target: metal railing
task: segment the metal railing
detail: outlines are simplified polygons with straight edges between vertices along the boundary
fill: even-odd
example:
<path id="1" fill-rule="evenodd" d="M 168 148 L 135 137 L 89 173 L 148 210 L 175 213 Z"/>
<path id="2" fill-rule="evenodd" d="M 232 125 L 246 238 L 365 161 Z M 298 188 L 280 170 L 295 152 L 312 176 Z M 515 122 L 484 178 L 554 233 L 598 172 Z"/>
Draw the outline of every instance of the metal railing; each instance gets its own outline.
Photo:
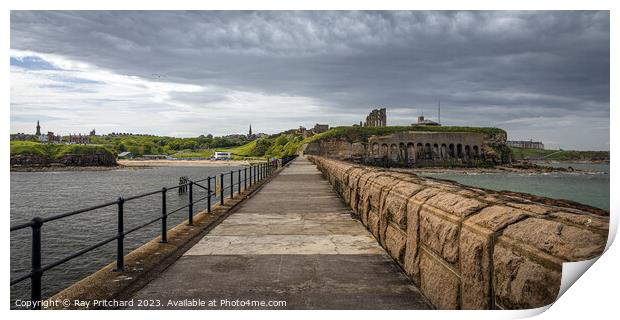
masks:
<path id="1" fill-rule="evenodd" d="M 291 156 L 286 156 L 281 159 L 282 166 L 284 166 L 297 157 L 297 155 L 289 155 Z"/>
<path id="2" fill-rule="evenodd" d="M 31 302 L 32 309 L 40 309 L 42 297 L 42 277 L 45 272 L 60 265 L 116 240 L 117 244 L 116 255 L 116 267 L 113 271 L 120 272 L 124 271 L 124 238 L 132 233 L 161 220 L 161 243 L 166 243 L 168 230 L 167 223 L 167 217 L 184 209 L 188 208 L 188 225 L 193 225 L 194 204 L 206 200 L 208 214 L 213 210 L 211 201 L 213 196 L 220 199 L 220 204 L 224 205 L 225 190 L 230 188 L 230 198 L 234 198 L 234 190 L 236 186 L 240 195 L 242 182 L 245 190 L 273 173 L 278 167 L 278 162 L 274 161 L 251 166 L 237 170 L 237 183 L 234 182 L 235 171 L 230 171 L 230 185 L 224 188 L 224 173 L 221 173 L 219 179 L 220 187 L 211 188 L 212 182 L 217 185 L 217 176 L 211 176 L 198 180 L 190 180 L 186 183 L 125 198 L 120 197 L 116 200 L 90 207 L 76 210 L 45 218 L 34 217 L 31 221 L 9 227 L 11 232 L 31 228 L 32 233 L 31 254 L 31 272 L 10 280 L 10 287 L 29 278 L 31 279 Z M 117 231 L 116 235 L 103 240 L 91 246 L 76 252 L 46 265 L 42 265 L 41 244 L 41 229 L 47 223 L 105 207 L 117 206 Z M 125 215 L 124 206 L 126 202 L 157 194 L 161 194 L 161 216 L 150 220 L 136 227 L 126 230 L 124 220 Z M 186 187 L 189 191 L 189 203 L 173 210 L 168 211 L 166 200 L 167 191 Z M 193 186 L 201 188 L 207 191 L 207 195 L 196 200 L 193 199 Z M 283 165 L 291 160 L 286 161 L 282 160 Z M 206 180 L 206 187 L 202 184 Z M 240 177 L 243 171 L 243 179 Z"/>

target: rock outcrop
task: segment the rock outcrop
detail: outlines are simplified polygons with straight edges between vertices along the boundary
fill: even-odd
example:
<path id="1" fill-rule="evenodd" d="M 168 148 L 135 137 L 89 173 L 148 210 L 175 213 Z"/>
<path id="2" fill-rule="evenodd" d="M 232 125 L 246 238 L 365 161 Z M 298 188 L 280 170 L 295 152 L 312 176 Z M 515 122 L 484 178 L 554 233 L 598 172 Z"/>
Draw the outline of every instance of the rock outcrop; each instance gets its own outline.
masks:
<path id="1" fill-rule="evenodd" d="M 562 263 L 591 259 L 603 253 L 607 240 L 609 220 L 599 209 L 556 201 L 552 199 L 492 191 L 390 171 L 314 156 L 309 156 L 358 217 L 434 306 L 441 309 L 521 309 L 545 306 L 555 301 L 560 288 Z"/>
<path id="2" fill-rule="evenodd" d="M 106 153 L 97 153 L 95 154 L 68 154 L 64 155 L 58 159 L 54 159 L 45 156 L 31 155 L 21 155 L 11 156 L 10 161 L 11 166 L 37 167 L 54 165 L 75 166 L 112 166 L 116 165 L 116 159 L 112 154 Z"/>

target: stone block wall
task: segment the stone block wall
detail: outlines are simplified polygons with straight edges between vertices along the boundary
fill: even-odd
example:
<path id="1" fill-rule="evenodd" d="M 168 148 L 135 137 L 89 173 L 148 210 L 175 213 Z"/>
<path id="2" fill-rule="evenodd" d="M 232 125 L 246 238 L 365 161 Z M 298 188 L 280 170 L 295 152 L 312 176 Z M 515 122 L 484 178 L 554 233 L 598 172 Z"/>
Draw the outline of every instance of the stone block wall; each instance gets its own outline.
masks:
<path id="1" fill-rule="evenodd" d="M 609 218 L 600 215 L 601 211 L 590 207 L 565 206 L 564 202 L 546 198 L 493 191 L 391 171 L 314 156 L 307 156 L 315 164 L 357 216 L 433 305 L 439 309 L 521 309 L 542 307 L 555 301 L 560 288 L 562 263 L 591 259 L 603 253 L 607 238 Z"/>
<path id="2" fill-rule="evenodd" d="M 367 138 L 359 138 L 354 142 L 346 137 L 336 137 L 321 139 L 306 144 L 303 148 L 303 154 L 325 157 L 338 160 L 347 160 L 363 164 L 386 167 L 435 166 L 481 166 L 512 162 L 512 154 L 506 146 L 506 140 L 505 131 L 500 134 L 491 134 L 479 132 L 437 132 L 415 131 L 402 131 L 391 134 L 378 136 L 374 135 Z"/>

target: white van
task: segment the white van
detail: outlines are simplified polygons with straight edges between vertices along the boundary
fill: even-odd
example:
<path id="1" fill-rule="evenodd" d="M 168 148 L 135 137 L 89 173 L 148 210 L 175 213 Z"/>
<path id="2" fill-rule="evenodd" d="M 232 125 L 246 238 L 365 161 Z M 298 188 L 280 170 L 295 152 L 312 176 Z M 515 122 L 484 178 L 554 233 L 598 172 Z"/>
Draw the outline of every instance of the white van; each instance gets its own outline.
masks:
<path id="1" fill-rule="evenodd" d="M 232 153 L 230 152 L 215 152 L 214 156 L 214 160 L 231 160 L 232 158 Z"/>

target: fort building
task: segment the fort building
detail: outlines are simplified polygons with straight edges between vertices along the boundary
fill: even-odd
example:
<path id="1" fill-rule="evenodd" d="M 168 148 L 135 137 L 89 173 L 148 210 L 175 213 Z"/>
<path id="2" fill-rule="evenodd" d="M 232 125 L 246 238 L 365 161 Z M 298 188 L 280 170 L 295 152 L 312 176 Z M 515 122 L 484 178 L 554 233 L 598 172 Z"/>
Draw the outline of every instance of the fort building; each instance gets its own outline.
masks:
<path id="1" fill-rule="evenodd" d="M 492 133 L 481 131 L 450 132 L 414 130 L 410 131 L 402 131 L 387 135 L 372 135 L 366 139 L 352 142 L 345 139 L 338 138 L 315 141 L 308 144 L 304 150 L 304 154 L 317 155 L 340 160 L 345 160 L 374 165 L 387 166 L 462 165 L 466 166 L 477 165 L 492 165 L 511 161 L 509 154 L 504 153 L 506 146 L 506 133 L 502 130 Z"/>
<path id="2" fill-rule="evenodd" d="M 410 125 L 414 126 L 441 126 L 441 124 L 437 122 L 427 119 L 422 115 L 423 116 L 418 116 L 417 121 L 418 122 Z"/>
<path id="3" fill-rule="evenodd" d="M 313 133 L 316 134 L 324 132 L 330 129 L 328 124 L 322 124 L 316 123 L 312 130 L 313 130 Z"/>

